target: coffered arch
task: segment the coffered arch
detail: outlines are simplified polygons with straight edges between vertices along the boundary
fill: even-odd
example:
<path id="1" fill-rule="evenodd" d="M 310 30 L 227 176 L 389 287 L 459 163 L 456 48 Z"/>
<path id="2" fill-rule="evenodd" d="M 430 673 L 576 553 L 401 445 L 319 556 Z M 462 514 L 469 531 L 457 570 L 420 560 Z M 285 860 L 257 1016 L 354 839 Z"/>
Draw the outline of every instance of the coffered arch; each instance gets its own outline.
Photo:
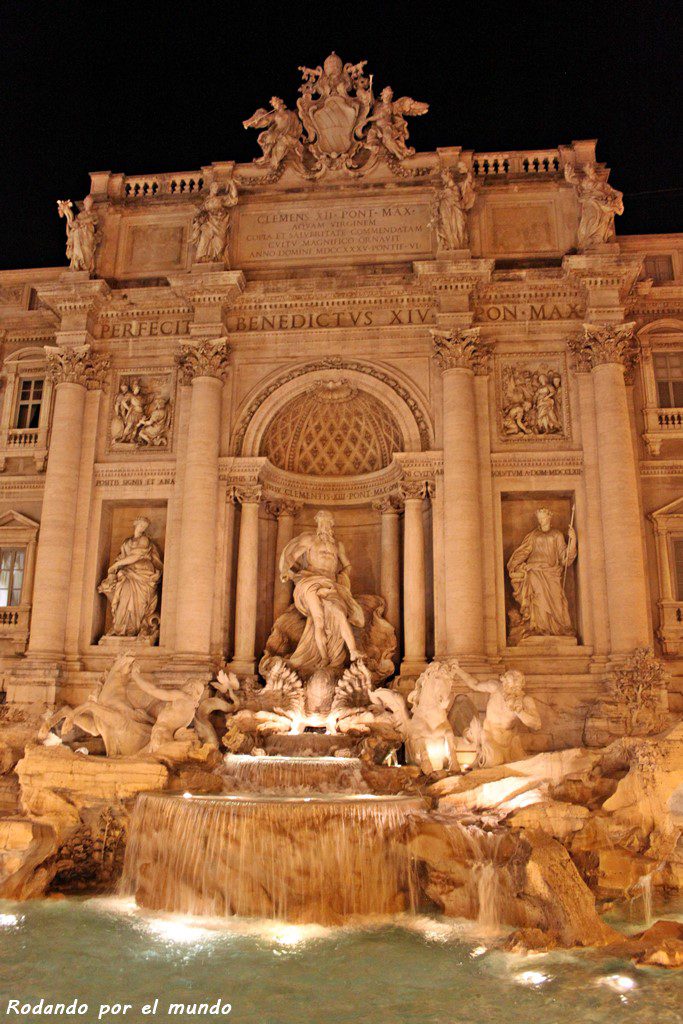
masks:
<path id="1" fill-rule="evenodd" d="M 320 389 L 318 395 L 339 395 L 345 404 L 348 398 L 363 409 L 364 416 L 378 427 L 382 436 L 377 442 L 381 448 L 394 444 L 407 453 L 433 449 L 433 427 L 425 403 L 410 384 L 383 366 L 339 359 L 303 364 L 278 374 L 247 397 L 238 415 L 231 446 L 233 455 L 252 457 L 266 454 L 265 448 L 273 448 L 272 425 L 279 416 L 287 417 L 287 409 L 292 413 L 296 399 L 310 398 L 313 389 Z M 373 458 L 362 456 L 361 462 L 373 466 Z M 375 468 L 387 459 L 377 456 Z M 347 389 L 347 395 L 339 390 L 342 385 Z"/>

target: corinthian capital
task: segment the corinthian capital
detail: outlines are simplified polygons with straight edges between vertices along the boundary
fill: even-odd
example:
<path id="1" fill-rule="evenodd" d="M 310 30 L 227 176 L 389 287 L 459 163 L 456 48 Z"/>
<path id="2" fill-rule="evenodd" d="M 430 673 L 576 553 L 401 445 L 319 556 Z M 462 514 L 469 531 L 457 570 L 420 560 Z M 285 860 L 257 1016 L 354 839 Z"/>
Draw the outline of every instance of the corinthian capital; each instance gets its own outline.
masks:
<path id="1" fill-rule="evenodd" d="M 59 347 L 45 346 L 48 379 L 55 385 L 62 383 L 77 383 L 89 389 L 103 388 L 109 367 L 109 361 L 108 357 L 93 353 L 89 344 L 80 346 L 68 347 Z"/>
<path id="2" fill-rule="evenodd" d="M 176 356 L 176 361 L 179 368 L 179 378 L 181 384 L 191 384 L 194 379 L 200 377 L 212 377 L 221 380 L 225 380 L 229 367 L 229 358 L 231 349 L 226 339 L 222 338 L 217 340 L 202 339 L 195 344 L 182 344 Z"/>
<path id="3" fill-rule="evenodd" d="M 431 330 L 434 344 L 434 357 L 442 371 L 457 368 L 469 369 L 476 373 L 485 372 L 491 347 L 491 343 L 479 338 L 480 328 L 474 328 L 446 330 L 436 328 Z"/>
<path id="4" fill-rule="evenodd" d="M 259 504 L 261 500 L 263 490 L 262 485 L 254 482 L 241 482 L 233 485 L 229 488 L 228 499 L 235 504 L 243 504 L 252 503 Z"/>
<path id="5" fill-rule="evenodd" d="M 584 323 L 584 336 L 569 340 L 569 347 L 576 357 L 578 370 L 587 370 L 603 364 L 620 364 L 628 371 L 632 370 L 636 363 L 639 355 L 639 347 L 633 336 L 634 322 L 619 324 L 608 323 L 600 324 Z"/>

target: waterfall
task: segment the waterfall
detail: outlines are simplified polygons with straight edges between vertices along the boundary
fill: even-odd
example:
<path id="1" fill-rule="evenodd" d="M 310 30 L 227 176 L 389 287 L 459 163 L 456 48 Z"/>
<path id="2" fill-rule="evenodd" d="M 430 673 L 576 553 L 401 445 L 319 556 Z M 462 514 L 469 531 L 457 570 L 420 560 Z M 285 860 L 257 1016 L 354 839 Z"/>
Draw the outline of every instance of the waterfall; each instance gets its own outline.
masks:
<path id="1" fill-rule="evenodd" d="M 299 793 L 353 793 L 360 794 L 368 792 L 368 785 L 364 782 L 360 769 L 360 760 L 356 758 L 276 756 L 260 757 L 230 754 L 225 757 L 222 773 L 225 790 L 243 793 L 271 793 L 295 795 Z"/>
<path id="2" fill-rule="evenodd" d="M 403 833 L 409 812 L 423 810 L 422 799 L 403 796 L 338 795 L 312 796 L 183 796 L 171 794 L 145 794 L 138 797 L 131 821 L 121 889 L 147 909 L 213 917 L 243 916 L 283 920 L 294 923 L 334 924 L 359 916 L 386 915 L 416 908 L 416 881 Z"/>
<path id="3" fill-rule="evenodd" d="M 642 894 L 643 908 L 643 917 L 646 928 L 651 925 L 653 916 L 653 872 L 641 877 L 638 884 Z"/>
<path id="4" fill-rule="evenodd" d="M 473 824 L 465 823 L 457 819 L 450 820 L 443 818 L 455 858 L 462 863 L 469 863 L 472 882 L 470 900 L 470 914 L 484 932 L 497 932 L 501 926 L 503 891 L 501 885 L 502 860 L 500 850 L 503 833 L 490 831 Z"/>

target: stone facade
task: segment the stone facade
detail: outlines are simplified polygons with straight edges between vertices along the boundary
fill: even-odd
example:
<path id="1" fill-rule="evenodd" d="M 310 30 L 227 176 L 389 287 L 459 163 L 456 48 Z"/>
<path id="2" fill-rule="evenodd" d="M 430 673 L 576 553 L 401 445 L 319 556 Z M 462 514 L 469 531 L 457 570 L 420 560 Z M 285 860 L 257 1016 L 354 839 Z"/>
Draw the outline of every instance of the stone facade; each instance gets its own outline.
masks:
<path id="1" fill-rule="evenodd" d="M 620 210 L 592 141 L 546 150 L 480 154 L 454 146 L 417 154 L 388 134 L 383 111 L 363 123 L 363 71 L 348 66 L 346 86 L 319 84 L 305 95 L 307 141 L 294 143 L 291 117 L 278 136 L 276 109 L 251 119 L 271 133 L 267 158 L 251 164 L 216 163 L 192 172 L 133 176 L 93 172 L 87 211 L 95 230 L 93 268 L 19 270 L 0 273 L 0 339 L 4 384 L 0 422 L 0 549 L 26 551 L 16 599 L 0 610 L 0 679 L 7 703 L 80 701 L 112 660 L 107 600 L 97 589 L 140 516 L 164 563 L 155 591 L 158 638 L 125 638 L 152 677 L 211 673 L 226 662 L 241 676 L 255 672 L 274 620 L 290 600 L 275 568 L 284 545 L 324 507 L 331 510 L 352 566 L 354 592 L 381 595 L 398 636 L 397 671 L 407 686 L 432 658 L 455 656 L 475 674 L 522 669 L 543 718 L 538 750 L 577 741 L 581 707 L 600 698 L 615 666 L 642 644 L 651 644 L 668 665 L 671 709 L 680 708 L 683 677 L 683 410 L 675 405 L 675 378 L 683 394 L 683 235 L 612 237 L 606 218 Z M 566 541 L 570 524 L 577 536 L 577 557 L 560 573 L 573 635 L 517 637 L 517 606 L 506 565 L 544 507 L 554 513 L 553 526 Z M 357 112 L 355 136 L 346 160 L 320 114 L 331 90 Z M 455 226 L 443 226 L 445 185 L 460 188 Z M 395 121 L 425 111 L 426 104 L 389 100 Z"/>

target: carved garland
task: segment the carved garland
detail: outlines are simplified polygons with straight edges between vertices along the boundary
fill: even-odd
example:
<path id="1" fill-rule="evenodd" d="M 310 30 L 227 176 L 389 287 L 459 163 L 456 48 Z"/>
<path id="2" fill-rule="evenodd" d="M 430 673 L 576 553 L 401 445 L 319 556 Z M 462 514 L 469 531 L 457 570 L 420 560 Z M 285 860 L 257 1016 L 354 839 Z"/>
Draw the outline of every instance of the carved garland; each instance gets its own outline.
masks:
<path id="1" fill-rule="evenodd" d="M 370 376 L 389 386 L 404 402 L 410 410 L 417 424 L 422 448 L 427 451 L 430 447 L 431 437 L 429 425 L 418 404 L 407 389 L 393 377 L 385 371 L 373 366 L 354 361 L 345 361 L 338 357 L 330 357 L 319 361 L 294 368 L 274 381 L 260 392 L 249 405 L 235 431 L 232 444 L 232 455 L 240 455 L 246 432 L 253 417 L 268 398 L 281 387 L 300 377 L 313 372 L 330 369 L 351 370 Z"/>

